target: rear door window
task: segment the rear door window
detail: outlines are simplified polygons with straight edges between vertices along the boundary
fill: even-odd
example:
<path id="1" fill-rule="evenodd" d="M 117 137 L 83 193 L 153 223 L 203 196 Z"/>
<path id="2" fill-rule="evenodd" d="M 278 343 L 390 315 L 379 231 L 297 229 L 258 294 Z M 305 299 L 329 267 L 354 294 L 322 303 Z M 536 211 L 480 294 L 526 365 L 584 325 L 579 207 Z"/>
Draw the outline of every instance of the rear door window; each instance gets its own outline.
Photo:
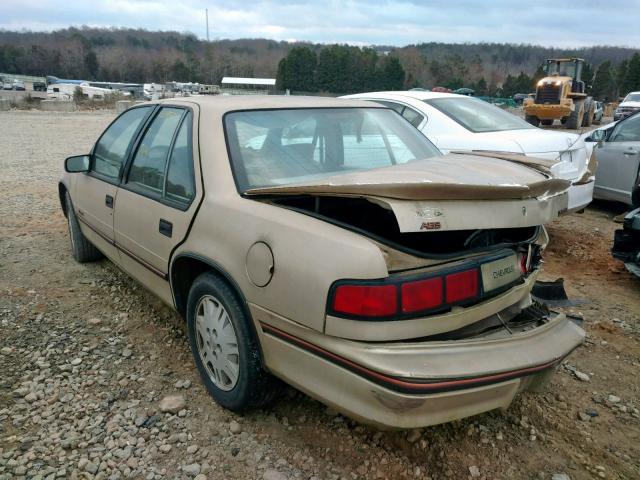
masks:
<path id="1" fill-rule="evenodd" d="M 152 122 L 141 141 L 134 156 L 127 182 L 128 185 L 136 189 L 140 189 L 153 196 L 162 197 L 163 193 L 165 175 L 170 146 L 177 128 L 185 110 L 178 108 L 165 107 L 160 110 Z"/>
<path id="2" fill-rule="evenodd" d="M 192 113 L 189 111 L 183 121 L 175 141 L 169 161 L 166 183 L 166 198 L 172 201 L 187 203 L 191 201 L 195 196 L 195 186 L 194 169 L 192 149 L 192 136 L 191 132 L 192 118 Z"/>
<path id="3" fill-rule="evenodd" d="M 102 135 L 96 144 L 92 159 L 92 166 L 91 171 L 109 180 L 118 181 L 121 169 L 133 140 L 139 128 L 153 107 L 139 107 L 128 110 L 115 120 Z"/>

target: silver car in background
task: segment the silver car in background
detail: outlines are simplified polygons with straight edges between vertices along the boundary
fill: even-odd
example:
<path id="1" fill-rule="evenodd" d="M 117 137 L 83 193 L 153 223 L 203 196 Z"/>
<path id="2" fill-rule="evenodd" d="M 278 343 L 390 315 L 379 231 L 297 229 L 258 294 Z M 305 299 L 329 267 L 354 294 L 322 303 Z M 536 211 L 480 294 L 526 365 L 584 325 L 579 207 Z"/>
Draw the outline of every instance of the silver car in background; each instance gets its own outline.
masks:
<path id="1" fill-rule="evenodd" d="M 625 119 L 593 131 L 585 140 L 597 143 L 594 150 L 598 163 L 594 192 L 594 198 L 617 201 L 636 207 L 640 206 L 640 112 Z"/>

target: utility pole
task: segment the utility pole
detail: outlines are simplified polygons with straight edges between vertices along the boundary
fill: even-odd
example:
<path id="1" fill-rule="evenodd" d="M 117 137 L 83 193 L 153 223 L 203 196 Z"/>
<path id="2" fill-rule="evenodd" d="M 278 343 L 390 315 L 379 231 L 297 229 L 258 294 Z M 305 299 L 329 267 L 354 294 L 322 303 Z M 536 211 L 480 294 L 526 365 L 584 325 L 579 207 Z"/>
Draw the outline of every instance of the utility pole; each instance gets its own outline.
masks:
<path id="1" fill-rule="evenodd" d="M 206 34 L 207 42 L 211 41 L 210 40 L 209 35 L 209 30 L 208 13 L 208 9 L 205 9 L 206 17 Z"/>

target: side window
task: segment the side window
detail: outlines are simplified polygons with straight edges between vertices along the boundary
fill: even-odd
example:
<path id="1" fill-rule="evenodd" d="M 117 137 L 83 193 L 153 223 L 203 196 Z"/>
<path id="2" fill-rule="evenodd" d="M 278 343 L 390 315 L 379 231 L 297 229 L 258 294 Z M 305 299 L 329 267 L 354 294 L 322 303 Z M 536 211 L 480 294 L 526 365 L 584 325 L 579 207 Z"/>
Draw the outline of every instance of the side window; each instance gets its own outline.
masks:
<path id="1" fill-rule="evenodd" d="M 185 117 L 178 133 L 169 159 L 166 186 L 166 198 L 174 201 L 183 202 L 189 202 L 195 197 L 195 186 L 194 169 L 192 149 L 192 113 L 189 111 Z"/>
<path id="2" fill-rule="evenodd" d="M 394 110 L 398 113 L 402 115 L 403 110 L 405 107 L 404 105 L 398 104 L 394 102 L 386 101 L 376 101 L 376 103 L 378 103 L 386 107 L 390 108 Z"/>
<path id="3" fill-rule="evenodd" d="M 403 117 L 416 128 L 423 122 L 424 116 L 413 109 L 408 107 L 405 107 L 402 113 Z"/>
<path id="4" fill-rule="evenodd" d="M 128 177 L 127 183 L 144 189 L 158 196 L 163 196 L 163 190 L 167 158 L 172 139 L 185 110 L 177 108 L 166 107 L 161 109 L 152 122 L 139 145 L 135 154 Z"/>
<path id="5" fill-rule="evenodd" d="M 152 107 L 139 107 L 128 110 L 115 120 L 103 134 L 96 145 L 94 150 L 92 170 L 96 173 L 114 180 L 118 179 L 121 168 L 130 145 L 137 130 L 150 111 Z"/>
<path id="6" fill-rule="evenodd" d="M 640 116 L 636 116 L 636 117 L 626 120 L 617 126 L 613 132 L 609 141 L 614 142 L 636 141 L 640 141 Z"/>

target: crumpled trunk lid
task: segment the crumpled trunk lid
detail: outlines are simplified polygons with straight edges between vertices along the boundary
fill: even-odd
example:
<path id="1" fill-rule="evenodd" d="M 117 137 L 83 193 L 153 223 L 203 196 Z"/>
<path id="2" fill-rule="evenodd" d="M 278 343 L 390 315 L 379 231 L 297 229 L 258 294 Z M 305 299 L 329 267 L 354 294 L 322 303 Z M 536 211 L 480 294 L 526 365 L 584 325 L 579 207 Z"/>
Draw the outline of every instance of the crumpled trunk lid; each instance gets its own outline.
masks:
<path id="1" fill-rule="evenodd" d="M 283 196 L 302 195 L 346 197 L 362 197 L 394 212 L 401 232 L 410 232 L 522 227 L 540 225 L 550 222 L 568 207 L 567 191 L 570 181 L 554 178 L 550 172 L 553 162 L 517 155 L 452 153 L 444 156 L 371 170 L 348 172 L 305 183 L 255 188 L 245 192 L 247 196 L 268 195 Z"/>

